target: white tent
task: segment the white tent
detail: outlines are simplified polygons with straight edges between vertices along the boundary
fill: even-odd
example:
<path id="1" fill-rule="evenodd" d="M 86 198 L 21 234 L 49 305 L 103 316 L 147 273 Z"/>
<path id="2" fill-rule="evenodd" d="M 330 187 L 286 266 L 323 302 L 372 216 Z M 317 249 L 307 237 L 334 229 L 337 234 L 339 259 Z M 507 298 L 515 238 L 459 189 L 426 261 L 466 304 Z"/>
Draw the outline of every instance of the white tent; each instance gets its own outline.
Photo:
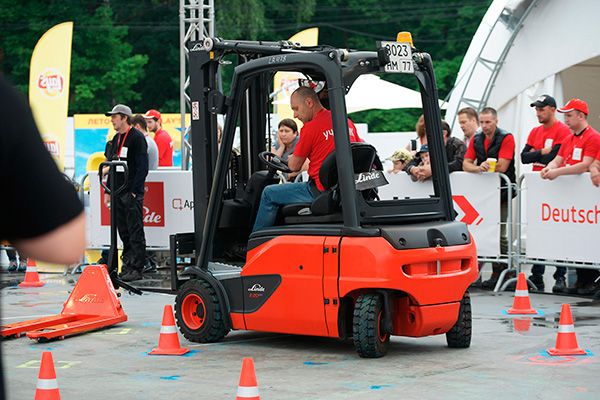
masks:
<path id="1" fill-rule="evenodd" d="M 421 95 L 418 91 L 412 90 L 397 84 L 381 79 L 378 75 L 366 74 L 357 78 L 346 96 L 346 104 L 347 112 L 350 113 L 372 109 L 422 108 Z M 274 104 L 289 104 L 289 97 L 285 97 L 275 101 Z M 298 87 L 297 81 L 290 83 L 296 85 L 284 88 L 290 93 Z"/>
<path id="2" fill-rule="evenodd" d="M 346 96 L 346 100 L 347 112 L 350 113 L 372 109 L 388 109 L 411 108 L 422 108 L 421 93 L 382 79 L 378 75 L 368 74 L 366 75 L 361 75 L 355 82 Z"/>
<path id="3" fill-rule="evenodd" d="M 499 114 L 499 125 L 515 133 L 518 149 L 522 148 L 529 132 L 537 123 L 534 112 L 528 105 L 541 94 L 549 94 L 555 97 L 560 106 L 570 98 L 578 97 L 588 102 L 590 109 L 589 121 L 596 129 L 600 128 L 600 43 L 600 26 L 597 21 L 600 10 L 600 1 L 582 0 L 572 0 L 568 2 L 557 0 L 494 0 L 484 17 L 472 41 L 461 66 L 448 106 L 446 119 L 456 128 L 456 112 L 467 105 L 479 109 L 488 106 L 496 108 Z M 453 129 L 458 136 L 460 129 Z"/>

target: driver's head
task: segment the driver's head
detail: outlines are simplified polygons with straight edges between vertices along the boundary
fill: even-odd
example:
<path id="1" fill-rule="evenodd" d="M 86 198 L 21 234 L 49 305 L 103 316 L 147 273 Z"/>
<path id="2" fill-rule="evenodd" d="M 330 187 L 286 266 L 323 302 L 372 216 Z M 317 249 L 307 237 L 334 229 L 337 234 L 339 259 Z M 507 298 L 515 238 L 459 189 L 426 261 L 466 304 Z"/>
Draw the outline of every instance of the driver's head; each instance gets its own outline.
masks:
<path id="1" fill-rule="evenodd" d="M 304 87 L 300 87 L 292 93 L 290 101 L 291 103 L 291 107 L 294 113 L 294 118 L 299 119 L 302 123 L 306 123 L 310 121 L 315 117 L 317 113 L 323 109 L 323 107 L 317 95 L 312 88 Z"/>

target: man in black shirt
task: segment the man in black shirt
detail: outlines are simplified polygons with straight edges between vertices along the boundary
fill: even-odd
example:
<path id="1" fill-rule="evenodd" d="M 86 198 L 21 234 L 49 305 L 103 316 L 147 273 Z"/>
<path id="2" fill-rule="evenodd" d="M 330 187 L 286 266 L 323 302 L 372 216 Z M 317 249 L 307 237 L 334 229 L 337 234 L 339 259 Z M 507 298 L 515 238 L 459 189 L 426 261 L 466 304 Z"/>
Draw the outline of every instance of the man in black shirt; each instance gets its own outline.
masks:
<path id="1" fill-rule="evenodd" d="M 69 264 L 78 262 L 85 248 L 85 218 L 82 205 L 73 187 L 61 174 L 52 158 L 44 146 L 27 102 L 4 79 L 0 73 L 0 118 L 2 125 L 0 132 L 0 181 L 4 190 L 0 196 L 0 241 L 9 239 L 19 252 L 40 261 Z M 0 399 L 4 399 L 2 359 L 0 354 Z M 9 195 L 17 192 L 19 196 Z"/>
<path id="2" fill-rule="evenodd" d="M 118 104 L 110 111 L 104 115 L 111 117 L 112 124 L 117 133 L 112 140 L 112 145 L 108 146 L 106 155 L 109 160 L 117 160 L 126 161 L 128 169 L 128 178 L 126 183 L 124 173 L 117 168 L 114 185 L 115 189 L 125 184 L 125 188 L 117 197 L 117 218 L 116 222 L 119 235 L 123 243 L 123 268 L 121 279 L 127 282 L 142 279 L 142 270 L 144 265 L 146 245 L 143 227 L 143 214 L 144 184 L 148 171 L 147 143 L 143 134 L 131 126 L 132 111 L 127 105 Z M 110 196 L 105 193 L 104 200 L 107 205 L 110 201 Z"/>
<path id="3" fill-rule="evenodd" d="M 27 102 L 3 78 L 0 73 L 0 118 L 2 125 L 0 132 L 0 180 L 4 191 L 0 198 L 0 209 L 2 213 L 0 220 L 0 240 L 9 240 L 20 253 L 39 261 L 70 264 L 78 262 L 85 248 L 85 218 L 82 205 L 74 188 L 59 171 L 54 161 L 42 141 Z M 8 195 L 16 193 L 20 195 Z"/>

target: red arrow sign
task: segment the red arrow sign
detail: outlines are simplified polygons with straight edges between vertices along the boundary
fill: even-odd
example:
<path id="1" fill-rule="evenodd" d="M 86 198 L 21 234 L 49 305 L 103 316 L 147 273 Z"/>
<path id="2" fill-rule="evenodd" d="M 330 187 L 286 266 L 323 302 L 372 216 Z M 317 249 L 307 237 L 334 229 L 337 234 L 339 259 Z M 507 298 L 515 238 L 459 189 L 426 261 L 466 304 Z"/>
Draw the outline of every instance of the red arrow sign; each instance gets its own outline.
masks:
<path id="1" fill-rule="evenodd" d="M 460 195 L 452 196 L 455 203 L 463 212 L 464 214 L 463 218 L 460 221 L 468 225 L 472 224 L 481 216 L 478 212 L 473 206 L 466 198 L 465 196 Z M 483 217 L 477 223 L 478 226 L 483 220 Z"/>

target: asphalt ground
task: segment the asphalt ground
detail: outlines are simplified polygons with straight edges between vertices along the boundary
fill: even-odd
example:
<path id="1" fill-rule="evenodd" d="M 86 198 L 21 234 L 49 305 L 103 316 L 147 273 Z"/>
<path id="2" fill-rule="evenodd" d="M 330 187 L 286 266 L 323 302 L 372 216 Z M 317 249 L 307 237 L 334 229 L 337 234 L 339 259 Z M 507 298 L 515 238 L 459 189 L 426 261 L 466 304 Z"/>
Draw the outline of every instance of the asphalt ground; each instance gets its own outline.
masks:
<path id="1" fill-rule="evenodd" d="M 360 359 L 351 342 L 324 338 L 244 331 L 231 332 L 221 343 L 201 344 L 188 342 L 180 335 L 181 345 L 192 349 L 189 354 L 181 357 L 149 356 L 148 352 L 157 345 L 164 304 L 173 304 L 173 296 L 157 294 L 132 295 L 123 292 L 121 300 L 129 321 L 107 329 L 40 344 L 25 337 L 2 341 L 3 369 L 9 399 L 29 399 L 34 397 L 42 350 L 52 351 L 62 399 L 235 399 L 243 356 L 254 358 L 261 399 L 531 399 L 600 399 L 600 302 L 582 298 L 544 294 L 531 294 L 532 305 L 543 315 L 527 318 L 512 318 L 503 313 L 512 303 L 512 293 L 496 294 L 474 290 L 472 294 L 473 320 L 473 339 L 470 349 L 448 349 L 444 335 L 424 338 L 393 337 L 388 355 L 380 359 Z M 3 274 L 1 296 L 3 324 L 59 313 L 77 278 L 41 274 L 45 287 L 21 289 L 15 286 L 20 276 Z M 571 303 L 578 342 L 590 355 L 574 357 L 550 357 L 544 350 L 555 345 L 561 303 Z"/>

